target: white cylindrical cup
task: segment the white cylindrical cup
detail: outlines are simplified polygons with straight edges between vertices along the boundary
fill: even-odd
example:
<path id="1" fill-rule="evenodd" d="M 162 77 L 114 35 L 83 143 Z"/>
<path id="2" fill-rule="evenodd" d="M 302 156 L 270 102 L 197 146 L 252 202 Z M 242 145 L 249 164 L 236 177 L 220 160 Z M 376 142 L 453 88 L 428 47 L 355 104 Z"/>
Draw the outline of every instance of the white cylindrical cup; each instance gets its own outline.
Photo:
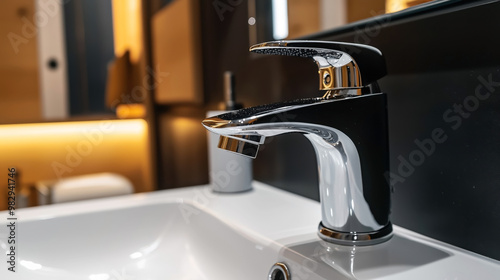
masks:
<path id="1" fill-rule="evenodd" d="M 235 153 L 223 150 L 218 148 L 219 136 L 218 134 L 208 131 L 208 147 L 209 169 L 209 178 L 212 189 L 216 192 L 229 193 L 246 191 L 252 189 L 253 172 L 252 159 Z M 225 113 L 227 111 L 207 111 L 207 118 Z"/>

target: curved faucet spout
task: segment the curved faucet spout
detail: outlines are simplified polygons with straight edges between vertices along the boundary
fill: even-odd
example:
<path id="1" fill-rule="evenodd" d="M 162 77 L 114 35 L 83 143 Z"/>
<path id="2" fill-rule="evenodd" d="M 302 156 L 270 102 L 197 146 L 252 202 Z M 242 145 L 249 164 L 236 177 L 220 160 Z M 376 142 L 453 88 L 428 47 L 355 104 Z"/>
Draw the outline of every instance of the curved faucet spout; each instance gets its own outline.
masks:
<path id="1" fill-rule="evenodd" d="M 306 99 L 261 106 L 235 111 L 204 120 L 203 124 L 207 129 L 220 135 L 219 148 L 252 157 L 256 156 L 259 145 L 263 143 L 265 138 L 287 133 L 301 133 L 311 141 L 317 156 L 322 217 L 320 228 L 320 235 L 323 239 L 343 244 L 374 244 L 388 239 L 391 235 L 391 226 L 389 221 L 390 199 L 390 188 L 384 177 L 384 172 L 388 170 L 388 151 L 385 94 L 371 94 L 360 96 L 329 100 L 320 98 Z"/>

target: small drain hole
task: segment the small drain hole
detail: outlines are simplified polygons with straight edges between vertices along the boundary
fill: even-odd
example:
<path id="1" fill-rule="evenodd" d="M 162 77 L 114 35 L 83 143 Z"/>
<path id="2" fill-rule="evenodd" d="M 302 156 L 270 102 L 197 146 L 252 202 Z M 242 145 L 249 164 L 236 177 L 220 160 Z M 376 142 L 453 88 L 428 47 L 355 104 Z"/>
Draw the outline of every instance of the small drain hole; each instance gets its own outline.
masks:
<path id="1" fill-rule="evenodd" d="M 273 271 L 270 279 L 273 280 L 286 280 L 285 277 L 285 276 L 281 270 L 277 269 Z"/>
<path id="2" fill-rule="evenodd" d="M 290 280 L 290 276 L 289 271 L 287 267 L 284 263 L 278 263 L 274 264 L 270 271 L 269 275 L 268 280 Z"/>

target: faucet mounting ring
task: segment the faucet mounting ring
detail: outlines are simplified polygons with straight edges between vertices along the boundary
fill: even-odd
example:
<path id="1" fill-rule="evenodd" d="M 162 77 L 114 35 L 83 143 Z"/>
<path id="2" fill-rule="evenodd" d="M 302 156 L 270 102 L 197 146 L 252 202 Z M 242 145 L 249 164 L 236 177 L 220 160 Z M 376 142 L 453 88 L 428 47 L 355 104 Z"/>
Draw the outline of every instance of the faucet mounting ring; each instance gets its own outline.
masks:
<path id="1" fill-rule="evenodd" d="M 325 241 L 343 245 L 357 245 L 362 246 L 375 245 L 384 242 L 388 240 L 392 237 L 392 225 L 390 222 L 385 226 L 379 230 L 371 232 L 339 232 L 325 227 L 321 221 L 318 227 L 318 236 Z"/>

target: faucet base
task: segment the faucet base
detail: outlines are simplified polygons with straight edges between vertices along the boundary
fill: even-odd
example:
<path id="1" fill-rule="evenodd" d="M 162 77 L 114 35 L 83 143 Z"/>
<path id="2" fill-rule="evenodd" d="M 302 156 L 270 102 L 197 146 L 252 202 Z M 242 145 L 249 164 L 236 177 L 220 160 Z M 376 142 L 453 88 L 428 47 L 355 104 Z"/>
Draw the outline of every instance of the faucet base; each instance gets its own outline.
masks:
<path id="1" fill-rule="evenodd" d="M 327 228 L 323 226 L 321 221 L 318 227 L 318 234 L 320 238 L 328 242 L 344 245 L 351 246 L 355 245 L 362 246 L 367 246 L 382 243 L 389 240 L 392 236 L 392 225 L 390 222 L 385 226 L 378 231 L 368 232 L 340 232 Z"/>

